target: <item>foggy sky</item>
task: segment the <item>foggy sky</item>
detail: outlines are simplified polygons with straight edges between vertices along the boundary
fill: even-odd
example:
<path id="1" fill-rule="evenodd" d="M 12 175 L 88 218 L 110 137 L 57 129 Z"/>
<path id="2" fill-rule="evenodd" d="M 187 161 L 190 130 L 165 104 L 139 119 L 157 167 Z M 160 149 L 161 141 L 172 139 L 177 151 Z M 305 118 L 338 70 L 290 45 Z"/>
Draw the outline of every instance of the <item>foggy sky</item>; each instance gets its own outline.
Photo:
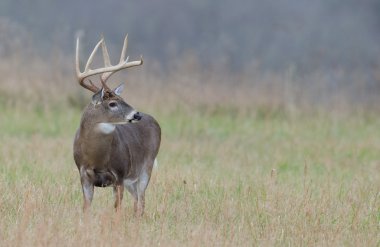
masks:
<path id="1" fill-rule="evenodd" d="M 151 1 L 95 0 L 91 1 L 79 0 L 56 1 L 42 0 L 1 0 L 0 5 L 0 23 L 5 20 L 26 33 L 24 37 L 31 37 L 33 46 L 42 51 L 57 47 L 73 54 L 75 36 L 79 31 L 83 33 L 88 50 L 103 33 L 110 46 L 116 45 L 120 46 L 124 35 L 129 33 L 129 54 L 136 56 L 142 54 L 147 58 L 154 59 L 165 65 L 174 57 L 189 52 L 200 58 L 202 64 L 222 63 L 238 70 L 254 64 L 264 70 L 282 70 L 293 66 L 299 71 L 332 70 L 342 68 L 348 70 L 364 70 L 378 68 L 380 64 L 380 1 L 370 0 L 357 1 L 353 0 L 240 0 L 236 1 L 220 0 L 186 0 L 182 1 L 172 0 Z"/>

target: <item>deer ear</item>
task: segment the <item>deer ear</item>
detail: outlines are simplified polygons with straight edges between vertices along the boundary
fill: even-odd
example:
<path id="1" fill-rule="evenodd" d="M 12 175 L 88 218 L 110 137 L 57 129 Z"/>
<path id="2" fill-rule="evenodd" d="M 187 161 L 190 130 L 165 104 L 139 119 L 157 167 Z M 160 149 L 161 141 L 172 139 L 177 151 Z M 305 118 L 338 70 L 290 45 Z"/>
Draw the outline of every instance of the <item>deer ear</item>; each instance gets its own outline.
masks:
<path id="1" fill-rule="evenodd" d="M 100 90 L 92 96 L 92 104 L 95 105 L 96 105 L 102 102 L 103 100 L 104 92 L 104 88 L 103 88 Z"/>
<path id="2" fill-rule="evenodd" d="M 121 84 L 116 88 L 112 91 L 117 95 L 120 96 L 121 94 L 124 89 L 124 84 L 123 83 Z"/>

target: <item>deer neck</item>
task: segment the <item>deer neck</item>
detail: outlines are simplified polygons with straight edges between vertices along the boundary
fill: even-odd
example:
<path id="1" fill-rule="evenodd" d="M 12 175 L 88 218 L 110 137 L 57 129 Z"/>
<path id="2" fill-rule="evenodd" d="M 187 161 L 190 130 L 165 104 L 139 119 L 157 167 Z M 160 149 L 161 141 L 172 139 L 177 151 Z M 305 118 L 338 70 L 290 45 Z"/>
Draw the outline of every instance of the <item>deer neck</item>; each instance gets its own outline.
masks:
<path id="1" fill-rule="evenodd" d="M 82 123 L 80 128 L 83 138 L 88 139 L 99 139 L 99 138 L 107 140 L 113 138 L 113 134 L 116 128 L 116 126 L 117 125 L 109 123 L 102 122 L 98 123 Z"/>
<path id="2" fill-rule="evenodd" d="M 82 141 L 81 147 L 84 154 L 89 164 L 96 164 L 97 166 L 101 166 L 107 163 L 110 157 L 112 146 L 112 142 L 114 138 L 115 125 L 107 123 L 94 123 L 90 121 L 82 121 L 80 128 L 80 137 Z"/>

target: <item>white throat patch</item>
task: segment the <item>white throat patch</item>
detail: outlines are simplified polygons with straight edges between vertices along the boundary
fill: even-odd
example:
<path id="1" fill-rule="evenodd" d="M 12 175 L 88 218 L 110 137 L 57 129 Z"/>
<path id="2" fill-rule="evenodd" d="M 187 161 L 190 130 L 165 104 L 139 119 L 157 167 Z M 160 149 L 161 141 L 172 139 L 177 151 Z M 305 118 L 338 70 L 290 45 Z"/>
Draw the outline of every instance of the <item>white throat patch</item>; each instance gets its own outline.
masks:
<path id="1" fill-rule="evenodd" d="M 110 123 L 99 123 L 98 125 L 97 123 L 96 130 L 104 134 L 111 134 L 115 129 L 115 125 Z"/>

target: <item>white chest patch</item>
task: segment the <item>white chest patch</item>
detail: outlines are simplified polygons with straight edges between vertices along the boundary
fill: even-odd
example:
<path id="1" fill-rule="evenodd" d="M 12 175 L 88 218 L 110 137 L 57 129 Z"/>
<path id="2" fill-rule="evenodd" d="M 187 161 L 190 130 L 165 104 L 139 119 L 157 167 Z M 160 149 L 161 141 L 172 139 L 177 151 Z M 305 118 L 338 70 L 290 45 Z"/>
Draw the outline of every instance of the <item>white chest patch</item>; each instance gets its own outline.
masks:
<path id="1" fill-rule="evenodd" d="M 97 123 L 96 130 L 104 134 L 111 134 L 115 129 L 115 125 L 110 123 L 99 123 L 98 125 Z"/>

